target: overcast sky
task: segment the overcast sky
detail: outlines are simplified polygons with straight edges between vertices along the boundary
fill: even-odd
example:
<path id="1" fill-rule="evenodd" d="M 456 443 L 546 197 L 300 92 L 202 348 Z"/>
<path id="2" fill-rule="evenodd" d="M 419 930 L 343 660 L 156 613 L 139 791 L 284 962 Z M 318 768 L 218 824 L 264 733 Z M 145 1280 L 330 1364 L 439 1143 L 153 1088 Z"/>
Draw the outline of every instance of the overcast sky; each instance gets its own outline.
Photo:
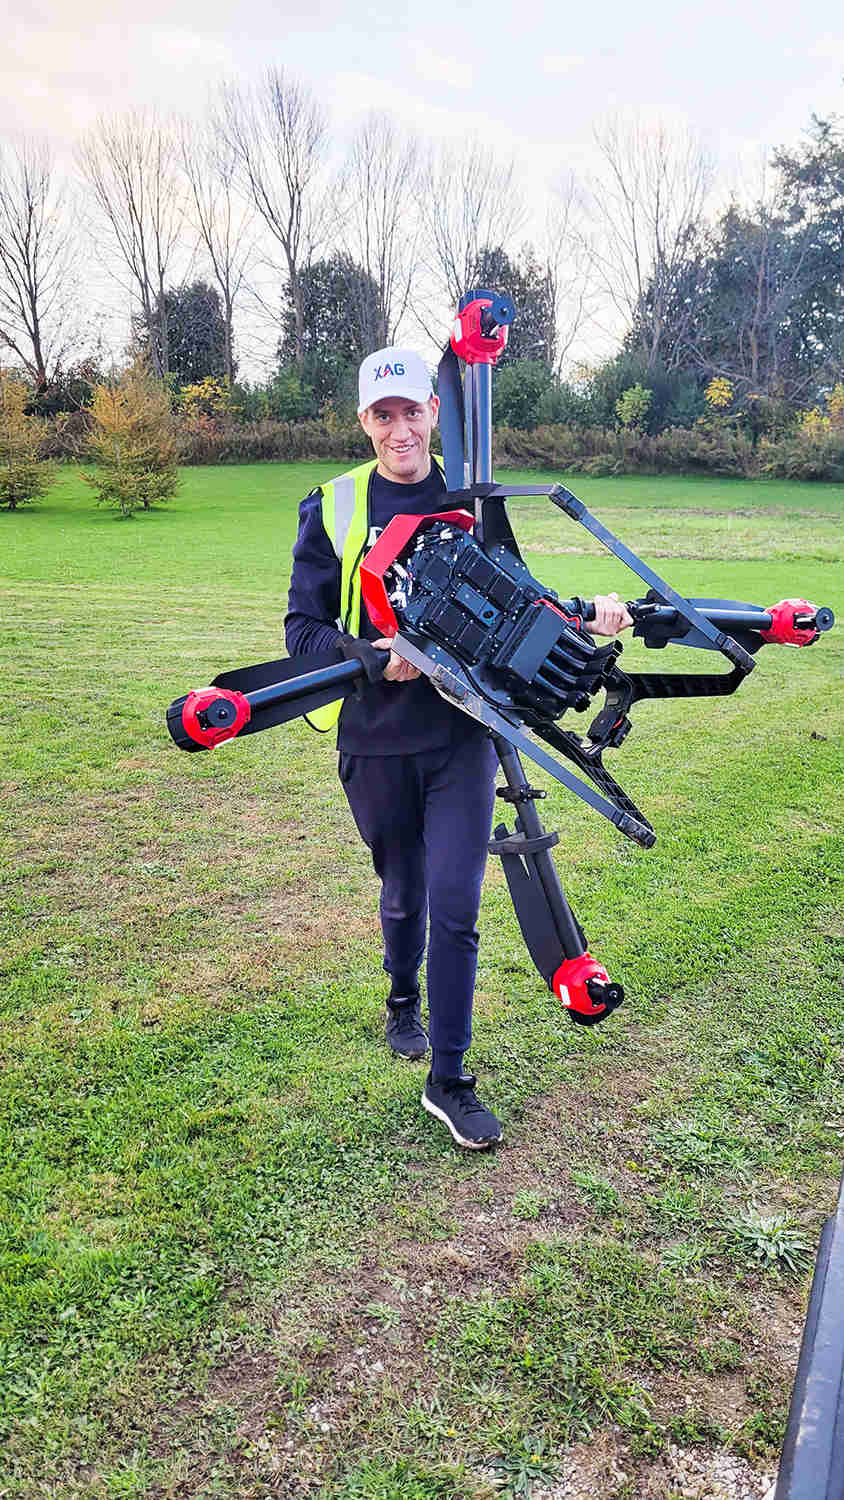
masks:
<path id="1" fill-rule="evenodd" d="M 607 0 L 597 5 L 451 3 L 440 7 L 395 4 L 281 3 L 174 0 L 4 0 L 13 22 L 3 28 L 9 42 L 0 61 L 0 91 L 8 128 L 43 129 L 63 140 L 92 124 L 98 113 L 153 103 L 167 109 L 201 108 L 206 93 L 223 75 L 255 76 L 269 63 L 287 65 L 318 90 L 343 135 L 361 111 L 386 106 L 415 126 L 448 137 L 470 131 L 538 158 L 548 168 L 579 165 L 588 153 L 593 124 L 610 114 L 639 112 L 671 121 L 684 120 L 705 134 L 725 164 L 743 154 L 795 139 L 812 113 L 841 109 L 844 66 L 844 10 L 839 0 L 813 0 L 801 6 L 779 0 L 699 0 L 694 6 L 670 0 Z"/>
<path id="2" fill-rule="evenodd" d="M 608 0 L 596 5 L 453 3 L 439 7 L 393 3 L 355 4 L 207 0 L 3 0 L 12 22 L 3 28 L 8 44 L 0 58 L 1 131 L 46 131 L 63 152 L 102 114 L 153 105 L 162 109 L 201 113 L 209 91 L 224 77 L 257 78 L 268 64 L 283 65 L 313 87 L 331 116 L 338 151 L 362 114 L 375 107 L 386 108 L 428 137 L 460 138 L 471 134 L 518 156 L 526 185 L 549 183 L 568 169 L 585 173 L 594 162 L 593 129 L 614 115 L 693 127 L 713 150 L 723 191 L 758 180 L 759 166 L 774 145 L 796 143 L 813 113 L 844 112 L 844 8 L 840 0 L 810 0 L 810 4 L 713 0 L 678 6 L 675 0 Z"/>

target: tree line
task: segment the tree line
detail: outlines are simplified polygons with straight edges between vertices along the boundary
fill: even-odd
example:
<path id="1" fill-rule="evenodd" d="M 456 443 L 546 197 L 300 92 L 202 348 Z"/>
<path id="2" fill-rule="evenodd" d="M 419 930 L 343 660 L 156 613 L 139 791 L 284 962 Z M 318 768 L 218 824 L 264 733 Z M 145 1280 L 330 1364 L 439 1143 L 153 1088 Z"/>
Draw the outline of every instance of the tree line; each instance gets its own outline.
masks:
<path id="1" fill-rule="evenodd" d="M 33 139 L 0 144 L 0 362 L 23 372 L 43 413 L 86 404 L 102 363 L 95 345 L 85 348 L 80 309 L 96 320 L 91 280 L 80 279 L 82 226 L 108 280 L 134 309 L 128 360 L 142 354 L 156 376 L 182 387 L 216 376 L 233 390 L 245 325 L 260 316 L 273 341 L 276 375 L 260 391 L 243 384 L 234 410 L 288 420 L 353 409 L 355 368 L 365 352 L 399 338 L 442 345 L 458 298 L 471 284 L 489 284 L 513 294 L 519 311 L 497 386 L 497 419 L 521 428 L 542 421 L 605 427 L 631 421 L 651 432 L 692 423 L 706 411 L 705 392 L 714 379 L 726 380 L 748 421 L 768 422 L 774 409 L 812 408 L 840 381 L 844 357 L 844 135 L 840 118 L 814 118 L 800 143 L 774 152 L 764 188 L 748 203 L 733 201 L 713 215 L 714 165 L 694 136 L 616 123 L 595 132 L 600 166 L 588 183 L 568 178 L 548 194 L 540 233 L 538 205 L 525 203 L 516 164 L 478 142 L 436 148 L 410 134 L 386 113 L 373 113 L 361 123 L 341 161 L 334 160 L 327 114 L 311 89 L 283 69 L 271 67 L 256 84 L 224 83 L 198 123 L 137 113 L 101 119 L 77 147 L 75 178 L 63 177 L 45 144 Z M 617 353 L 593 369 L 571 371 L 568 358 L 575 341 L 610 318 L 618 336 Z M 530 206 L 533 239 L 525 241 Z"/>

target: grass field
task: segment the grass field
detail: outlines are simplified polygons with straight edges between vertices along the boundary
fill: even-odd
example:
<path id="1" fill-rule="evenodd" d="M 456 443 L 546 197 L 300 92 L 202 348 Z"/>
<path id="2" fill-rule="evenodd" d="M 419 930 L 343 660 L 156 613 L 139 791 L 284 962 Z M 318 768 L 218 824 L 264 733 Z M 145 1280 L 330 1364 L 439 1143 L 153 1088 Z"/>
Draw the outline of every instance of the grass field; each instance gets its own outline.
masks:
<path id="1" fill-rule="evenodd" d="M 841 1003 L 842 627 L 805 652 L 769 648 L 738 695 L 718 701 L 641 706 L 612 769 L 657 826 L 657 847 L 643 853 L 555 786 L 542 815 L 560 834 L 557 864 L 595 952 L 628 990 L 623 1010 L 593 1033 L 571 1027 L 528 964 L 498 868 L 486 875 L 472 1066 L 505 1128 L 499 1153 L 466 1160 L 418 1107 L 423 1075 L 385 1051 L 375 883 L 337 784 L 331 743 L 298 724 L 202 755 L 178 755 L 163 729 L 168 701 L 225 668 L 279 655 L 297 500 L 336 464 L 186 470 L 181 496 L 167 509 L 126 522 L 92 508 L 90 493 L 70 471 L 37 509 L 0 517 L 0 642 L 5 700 L 0 771 L 3 1067 L 0 1167 L 0 1497 L 334 1497 L 338 1500 L 481 1500 L 502 1483 L 504 1496 L 674 1497 L 761 1493 L 776 1464 L 819 1228 L 834 1201 L 844 1136 Z M 576 493 L 681 591 L 766 602 L 801 593 L 844 613 L 841 487 L 637 478 L 572 481 Z M 642 588 L 547 503 L 528 501 L 515 514 L 530 567 L 563 594 Z M 632 642 L 624 664 L 646 658 Z"/>

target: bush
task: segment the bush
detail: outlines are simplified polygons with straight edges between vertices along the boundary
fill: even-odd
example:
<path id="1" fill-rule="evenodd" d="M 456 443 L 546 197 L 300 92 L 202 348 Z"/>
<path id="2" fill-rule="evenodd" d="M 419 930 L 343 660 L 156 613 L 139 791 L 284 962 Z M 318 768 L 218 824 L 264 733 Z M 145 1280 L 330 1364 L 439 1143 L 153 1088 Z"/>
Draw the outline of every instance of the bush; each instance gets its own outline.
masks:
<path id="1" fill-rule="evenodd" d="M 493 438 L 494 462 L 501 467 L 548 467 L 597 475 L 642 472 L 702 472 L 749 477 L 756 471 L 752 440 L 741 430 L 699 424 L 691 429 L 673 428 L 654 436 L 631 429 L 612 430 L 551 425 L 527 432 L 505 427 L 496 429 Z"/>
<path id="2" fill-rule="evenodd" d="M 45 424 L 28 410 L 31 394 L 25 383 L 0 370 L 0 507 L 13 511 L 42 495 L 48 487 L 53 477 L 52 467 L 38 459 Z"/>
<path id="3" fill-rule="evenodd" d="M 213 423 L 192 424 L 190 428 L 183 427 L 179 434 L 179 458 L 182 463 L 192 465 L 272 461 L 335 460 L 342 463 L 359 462 L 372 456 L 371 444 L 358 424 L 320 421 L 282 422 L 265 419 L 236 425 L 232 423 L 221 427 Z"/>
<path id="4" fill-rule="evenodd" d="M 92 428 L 91 412 L 85 408 L 65 413 L 43 422 L 38 456 L 47 460 L 78 460 L 86 454 Z"/>
<path id="5" fill-rule="evenodd" d="M 643 427 L 649 410 L 652 404 L 653 391 L 637 383 L 625 390 L 616 402 L 616 413 L 621 424 L 624 428 L 639 429 Z"/>
<path id="6" fill-rule="evenodd" d="M 770 477 L 790 479 L 840 481 L 844 480 L 844 430 L 829 428 L 813 433 L 805 430 L 776 440 L 760 438 L 757 449 L 759 472 Z"/>
<path id="7" fill-rule="evenodd" d="M 493 388 L 493 422 L 519 429 L 530 429 L 538 426 L 540 407 L 546 412 L 553 408 L 553 399 L 556 382 L 551 371 L 541 361 L 521 360 L 511 365 L 505 365 L 497 373 Z"/>

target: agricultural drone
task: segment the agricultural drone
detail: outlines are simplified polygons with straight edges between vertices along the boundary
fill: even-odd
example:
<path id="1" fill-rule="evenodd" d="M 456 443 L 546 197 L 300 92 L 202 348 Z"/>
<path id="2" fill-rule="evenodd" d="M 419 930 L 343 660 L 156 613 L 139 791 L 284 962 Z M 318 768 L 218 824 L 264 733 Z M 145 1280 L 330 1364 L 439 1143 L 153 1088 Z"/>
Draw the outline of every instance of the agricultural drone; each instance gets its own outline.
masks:
<path id="1" fill-rule="evenodd" d="M 488 848 L 502 863 L 521 932 L 538 972 L 575 1021 L 593 1025 L 605 1019 L 623 1000 L 623 988 L 589 952 L 586 937 L 564 894 L 550 852 L 559 836 L 544 829 L 535 804 L 546 795 L 528 782 L 520 756 L 525 755 L 644 848 L 656 841 L 652 825 L 604 766 L 604 753 L 619 748 L 631 729 L 630 710 L 641 700 L 722 696 L 733 693 L 755 667 L 755 654 L 766 644 L 812 645 L 835 622 L 831 610 L 794 597 L 767 609 L 733 600 L 683 597 L 601 523 L 567 487 L 498 485 L 492 479 L 492 372 L 505 347 L 515 308 L 508 297 L 478 289 L 463 297 L 437 376 L 447 494 L 440 512 L 392 519 L 360 564 L 362 595 L 370 618 L 381 635 L 392 637 L 392 649 L 425 675 L 443 699 L 487 727 L 507 783 L 496 794 L 513 808 L 514 828 L 499 823 Z M 721 673 L 623 671 L 621 643 L 599 644 L 585 628 L 595 609 L 583 598 L 564 599 L 531 575 L 522 558 L 507 513 L 508 501 L 541 496 L 596 538 L 648 586 L 645 596 L 628 603 L 634 635 L 655 651 L 673 644 L 719 653 L 729 666 Z M 178 698 L 167 711 L 168 730 L 179 748 L 194 752 L 287 722 L 350 693 L 367 671 L 360 660 L 345 660 L 339 650 L 225 671 L 210 686 Z M 584 735 L 559 726 L 563 715 L 588 711 L 599 694 L 604 698 Z"/>

